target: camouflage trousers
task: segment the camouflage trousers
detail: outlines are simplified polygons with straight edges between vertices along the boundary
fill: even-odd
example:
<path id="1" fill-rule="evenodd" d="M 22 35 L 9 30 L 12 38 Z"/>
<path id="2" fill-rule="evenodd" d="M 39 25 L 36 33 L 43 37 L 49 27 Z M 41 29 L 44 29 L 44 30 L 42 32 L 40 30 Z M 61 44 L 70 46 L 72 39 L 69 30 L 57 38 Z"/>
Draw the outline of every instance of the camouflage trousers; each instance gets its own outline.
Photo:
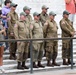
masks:
<path id="1" fill-rule="evenodd" d="M 43 51 L 44 50 L 43 46 L 44 48 L 43 43 L 33 43 L 33 62 L 40 61 L 41 61 L 43 56 Z"/>
<path id="2" fill-rule="evenodd" d="M 15 55 L 17 48 L 17 42 L 9 42 L 9 50 L 10 54 L 14 53 Z M 16 39 L 12 36 L 11 35 L 9 39 Z"/>
<path id="3" fill-rule="evenodd" d="M 47 42 L 46 45 L 46 58 L 47 60 L 56 59 L 58 51 L 58 42 L 56 41 L 49 41 L 51 42 Z"/>
<path id="4" fill-rule="evenodd" d="M 21 62 L 26 61 L 26 60 L 28 57 L 28 45 L 30 45 L 26 42 L 19 42 L 21 43 L 17 45 L 18 49 L 17 61 Z"/>
<path id="5" fill-rule="evenodd" d="M 62 43 L 62 59 L 64 59 L 68 58 L 66 59 L 71 58 L 70 49 L 71 45 L 71 41 L 69 40 L 63 40 Z"/>

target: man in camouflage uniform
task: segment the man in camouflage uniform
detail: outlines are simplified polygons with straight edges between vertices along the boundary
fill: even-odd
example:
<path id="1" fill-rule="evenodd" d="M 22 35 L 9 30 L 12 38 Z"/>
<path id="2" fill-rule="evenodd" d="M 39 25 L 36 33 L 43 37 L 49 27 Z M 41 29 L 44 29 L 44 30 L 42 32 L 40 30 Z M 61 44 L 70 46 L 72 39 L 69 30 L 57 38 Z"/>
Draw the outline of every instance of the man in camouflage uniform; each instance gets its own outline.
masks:
<path id="1" fill-rule="evenodd" d="M 24 39 L 22 40 L 27 39 L 29 38 L 29 31 L 27 25 L 26 21 L 25 23 L 26 18 L 26 14 L 23 12 L 21 12 L 20 15 L 20 20 L 16 22 L 15 27 L 14 25 L 14 29 L 15 39 Z M 19 42 L 21 41 L 17 42 L 18 46 L 18 53 L 17 60 L 18 62 L 17 69 L 28 69 L 28 68 L 25 64 L 25 62 L 28 56 L 28 42 Z M 22 62 L 22 66 L 21 64 Z"/>
<path id="2" fill-rule="evenodd" d="M 65 10 L 63 13 L 63 17 L 60 22 L 60 26 L 62 31 L 62 37 L 73 37 L 75 32 L 73 26 L 71 22 L 68 18 L 70 13 L 69 12 Z M 69 40 L 62 40 L 62 53 L 63 65 L 66 65 L 71 64 L 70 57 L 71 59 L 71 57 L 70 53 L 71 55 L 70 50 L 71 44 L 70 46 L 71 41 Z M 68 62 L 65 60 L 68 59 Z M 74 64 L 74 63 L 73 62 L 73 64 Z"/>
<path id="3" fill-rule="evenodd" d="M 30 14 L 30 10 L 32 9 L 27 6 L 25 6 L 24 5 L 23 10 L 26 14 L 26 21 L 28 24 L 28 29 L 29 27 L 29 26 L 32 20 L 32 16 Z M 30 44 L 28 48 L 29 48 L 28 58 L 29 56 L 30 58 Z"/>
<path id="4" fill-rule="evenodd" d="M 8 33 L 9 39 L 15 39 L 14 34 L 14 33 L 13 29 L 15 24 L 18 19 L 18 16 L 16 12 L 15 12 L 17 5 L 18 4 L 12 3 L 11 3 L 10 7 L 11 9 L 7 16 L 9 18 L 8 23 Z M 10 55 L 9 59 L 16 59 L 16 55 L 14 54 L 16 54 L 17 44 L 16 42 L 10 42 L 10 46 L 9 51 L 10 51 Z"/>
<path id="5" fill-rule="evenodd" d="M 40 15 L 40 20 L 42 24 L 43 27 L 44 25 L 44 24 L 48 18 L 47 10 L 50 9 L 45 5 L 42 6 L 42 11 Z M 44 52 L 45 50 L 44 57 L 46 53 L 45 46 L 46 48 L 46 42 L 44 42 Z M 44 38 L 46 36 L 44 33 Z"/>
<path id="6" fill-rule="evenodd" d="M 44 24 L 48 18 L 47 10 L 50 9 L 45 5 L 42 6 L 42 11 L 40 15 L 40 20 L 43 26 L 44 26 Z"/>
<path id="7" fill-rule="evenodd" d="M 40 19 L 40 14 L 36 12 L 34 12 L 33 17 L 34 15 L 34 19 L 31 23 L 30 28 L 30 34 L 31 38 L 36 38 L 34 39 L 39 38 L 43 38 L 43 28 L 41 23 L 39 19 Z M 44 67 L 41 63 L 41 62 L 43 55 L 43 49 L 44 51 L 43 46 L 43 41 L 33 41 L 33 68 Z M 37 60 L 38 64 L 36 65 L 35 61 L 36 62 Z"/>
<path id="8" fill-rule="evenodd" d="M 46 56 L 47 62 L 47 66 L 60 66 L 56 63 L 56 59 L 58 51 L 58 44 L 57 40 L 47 40 L 46 43 Z M 57 33 L 58 27 L 56 21 L 55 22 L 54 18 L 56 14 L 52 11 L 49 13 L 49 18 L 44 25 L 44 33 L 46 34 L 46 38 L 51 38 L 58 37 Z M 52 60 L 52 63 L 49 61 Z"/>
<path id="9" fill-rule="evenodd" d="M 27 6 L 24 6 L 23 10 L 26 14 L 26 20 L 29 24 L 32 20 L 32 16 L 31 18 L 30 11 L 32 9 Z"/>

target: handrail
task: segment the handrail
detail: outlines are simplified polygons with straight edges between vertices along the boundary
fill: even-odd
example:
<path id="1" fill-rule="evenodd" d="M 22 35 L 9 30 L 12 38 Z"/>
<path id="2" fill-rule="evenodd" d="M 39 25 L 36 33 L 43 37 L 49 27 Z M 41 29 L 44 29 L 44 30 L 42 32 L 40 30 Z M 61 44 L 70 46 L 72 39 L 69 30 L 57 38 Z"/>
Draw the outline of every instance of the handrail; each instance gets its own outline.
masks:
<path id="1" fill-rule="evenodd" d="M 34 39 L 35 38 L 31 39 L 30 38 L 28 39 L 10 39 L 4 40 L 0 40 L 0 42 L 13 42 L 11 41 L 15 42 L 19 41 L 23 42 L 24 41 L 30 42 L 30 59 L 31 57 L 30 61 L 31 65 L 30 63 L 30 69 L 31 67 L 30 72 L 32 75 L 33 71 L 33 59 L 32 55 L 33 53 L 32 46 L 32 42 L 35 41 L 44 40 L 42 41 L 49 40 L 71 40 L 71 51 L 70 49 L 71 55 L 71 69 L 73 69 L 73 39 L 76 39 L 76 37 L 67 37 L 59 38 L 55 38 L 51 37 L 53 38 L 46 38 Z"/>
<path id="2" fill-rule="evenodd" d="M 75 39 L 76 39 L 76 37 L 67 37 L 59 38 L 55 38 L 51 37 L 53 38 L 46 38 L 34 39 L 29 39 L 31 38 L 27 39 L 10 39 L 4 40 L 0 40 L 0 42 L 7 42 L 12 41 L 10 42 L 14 41 L 12 42 L 23 41 L 33 41 L 46 40 L 63 40 L 70 39 L 68 40 Z"/>

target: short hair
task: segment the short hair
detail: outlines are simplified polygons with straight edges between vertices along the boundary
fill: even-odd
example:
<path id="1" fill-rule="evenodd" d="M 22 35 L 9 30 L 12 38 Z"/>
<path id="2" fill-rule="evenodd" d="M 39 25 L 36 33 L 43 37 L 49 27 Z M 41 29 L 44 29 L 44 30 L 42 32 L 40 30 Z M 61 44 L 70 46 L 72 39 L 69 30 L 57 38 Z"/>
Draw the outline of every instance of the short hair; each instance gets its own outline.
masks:
<path id="1" fill-rule="evenodd" d="M 6 3 L 11 3 L 11 1 L 9 0 L 5 0 L 4 5 L 8 4 Z"/>

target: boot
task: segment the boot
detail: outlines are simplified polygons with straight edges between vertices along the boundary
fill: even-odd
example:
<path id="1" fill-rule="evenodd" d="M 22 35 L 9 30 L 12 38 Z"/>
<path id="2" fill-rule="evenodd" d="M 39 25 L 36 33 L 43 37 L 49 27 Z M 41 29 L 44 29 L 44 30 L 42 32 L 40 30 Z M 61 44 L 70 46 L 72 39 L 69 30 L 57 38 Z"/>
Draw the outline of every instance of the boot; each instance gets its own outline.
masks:
<path id="1" fill-rule="evenodd" d="M 63 59 L 63 65 L 69 65 L 69 63 L 65 61 L 67 60 L 65 59 Z"/>
<path id="2" fill-rule="evenodd" d="M 21 62 L 18 62 L 17 69 L 22 69 L 23 71 L 24 67 L 21 66 Z"/>
<path id="3" fill-rule="evenodd" d="M 17 58 L 15 53 L 13 53 L 14 60 L 18 59 Z"/>
<path id="4" fill-rule="evenodd" d="M 55 67 L 54 66 L 54 65 L 50 63 L 50 60 L 47 61 L 47 66 Z"/>
<path id="5" fill-rule="evenodd" d="M 26 68 L 24 69 L 30 69 L 25 65 L 25 61 L 22 62 L 22 67 Z"/>
<path id="6" fill-rule="evenodd" d="M 38 67 L 35 63 L 34 61 L 33 63 L 33 68 L 38 68 Z"/>
<path id="7" fill-rule="evenodd" d="M 55 59 L 54 58 L 52 64 L 55 66 L 60 66 L 60 65 L 56 63 Z"/>
<path id="8" fill-rule="evenodd" d="M 71 64 L 71 60 L 69 59 L 68 58 L 68 63 Z M 72 64 L 75 65 L 75 63 Z"/>
<path id="9" fill-rule="evenodd" d="M 38 65 L 36 66 L 44 68 L 45 66 L 42 65 L 40 60 L 39 62 L 38 60 Z"/>

